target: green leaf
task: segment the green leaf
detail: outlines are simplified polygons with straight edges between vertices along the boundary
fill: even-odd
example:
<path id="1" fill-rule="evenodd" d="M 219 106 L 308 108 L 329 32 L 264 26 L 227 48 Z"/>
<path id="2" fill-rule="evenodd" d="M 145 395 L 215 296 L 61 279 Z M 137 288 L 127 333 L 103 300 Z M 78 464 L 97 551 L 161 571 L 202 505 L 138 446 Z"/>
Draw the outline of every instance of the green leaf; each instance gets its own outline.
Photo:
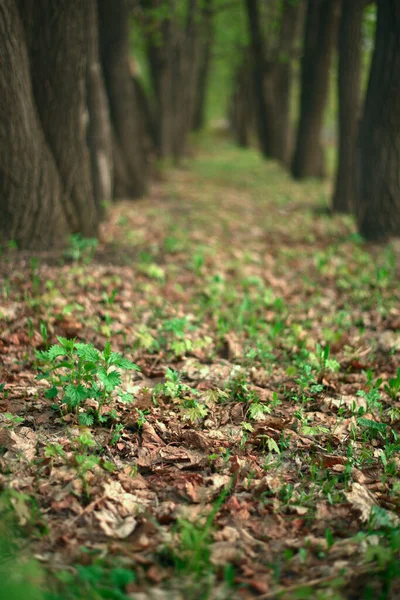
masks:
<path id="1" fill-rule="evenodd" d="M 134 401 L 134 398 L 132 394 L 128 393 L 123 393 L 119 395 L 119 397 L 120 401 L 124 403 L 130 403 Z"/>
<path id="2" fill-rule="evenodd" d="M 48 358 L 48 360 L 53 361 L 58 357 L 63 356 L 66 354 L 65 350 L 66 349 L 61 346 L 57 345 L 52 345 L 47 352 Z"/>
<path id="3" fill-rule="evenodd" d="M 380 423 L 363 417 L 359 417 L 357 421 L 359 425 L 360 425 L 371 430 L 378 431 L 382 433 L 386 431 L 387 427 L 388 426 L 384 423 Z"/>
<path id="4" fill-rule="evenodd" d="M 65 392 L 70 400 L 70 402 L 73 406 L 77 406 L 85 400 L 88 396 L 87 395 L 88 390 L 80 384 L 76 386 L 71 384 L 70 384 L 65 387 Z"/>
<path id="5" fill-rule="evenodd" d="M 54 398 L 58 395 L 58 391 L 57 387 L 53 386 L 50 389 L 46 390 L 45 394 L 45 398 L 49 399 L 53 399 Z"/>
<path id="6" fill-rule="evenodd" d="M 4 390 L 6 383 L 4 382 L 5 383 L 1 383 L 0 386 L 0 392 L 2 392 Z"/>
<path id="7" fill-rule="evenodd" d="M 100 354 L 96 348 L 91 344 L 80 343 L 76 343 L 75 346 L 76 355 L 92 363 L 97 363 L 100 359 Z"/>
<path id="8" fill-rule="evenodd" d="M 109 360 L 112 353 L 111 350 L 111 343 L 108 341 L 107 341 L 104 348 L 103 355 L 104 360 L 108 363 Z"/>
<path id="9" fill-rule="evenodd" d="M 112 392 L 117 386 L 121 384 L 121 377 L 120 373 L 116 371 L 107 372 L 104 368 L 100 368 L 98 372 L 99 379 L 104 386 L 107 392 Z"/>
<path id="10" fill-rule="evenodd" d="M 92 414 L 88 413 L 81 413 L 78 418 L 80 424 L 85 426 L 89 426 L 93 425 L 94 421 L 94 418 Z"/>
<path id="11" fill-rule="evenodd" d="M 68 339 L 61 336 L 57 336 L 57 339 L 62 347 L 69 352 L 72 352 L 73 349 L 75 344 L 75 339 Z"/>
<path id="12" fill-rule="evenodd" d="M 110 355 L 109 360 L 109 364 L 112 365 L 116 366 L 124 370 L 135 370 L 139 371 L 140 369 L 137 365 L 117 352 L 112 352 Z"/>

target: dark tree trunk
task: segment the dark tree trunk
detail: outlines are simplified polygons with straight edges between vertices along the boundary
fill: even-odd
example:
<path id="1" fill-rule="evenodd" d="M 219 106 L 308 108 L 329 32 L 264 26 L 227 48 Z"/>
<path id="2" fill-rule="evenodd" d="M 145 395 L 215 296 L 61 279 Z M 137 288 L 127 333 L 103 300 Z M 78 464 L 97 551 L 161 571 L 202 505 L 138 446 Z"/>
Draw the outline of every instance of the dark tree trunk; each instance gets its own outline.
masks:
<path id="1" fill-rule="evenodd" d="M 391 235 L 400 236 L 400 59 L 400 3 L 396 0 L 378 0 L 377 26 L 374 51 L 366 97 L 364 113 L 360 128 L 357 182 L 357 194 L 356 211 L 360 233 L 368 240 L 382 240 Z"/>
<path id="2" fill-rule="evenodd" d="M 154 9 L 160 8 L 160 0 L 142 0 L 143 17 L 145 22 L 144 31 L 148 60 L 156 104 L 157 148 L 160 158 L 173 157 L 177 162 L 183 156 L 188 135 L 192 127 L 199 56 L 199 46 L 197 0 L 186 0 L 185 6 L 186 10 L 185 21 L 182 25 L 182 18 L 177 14 L 176 7 L 170 2 L 167 16 L 161 20 Z M 154 30 L 158 35 L 154 36 Z"/>
<path id="3" fill-rule="evenodd" d="M 251 73 L 251 62 L 247 56 L 246 58 L 238 68 L 234 76 L 233 89 L 229 110 L 229 118 L 230 128 L 234 138 L 238 145 L 244 148 L 250 146 L 252 135 L 256 133 L 255 98 L 253 80 Z"/>
<path id="4" fill-rule="evenodd" d="M 335 189 L 333 197 L 332 208 L 334 212 L 348 213 L 353 211 L 355 202 L 355 157 L 360 105 L 362 54 L 362 21 L 364 9 L 369 0 L 353 0 L 343 4 L 340 22 L 339 37 L 339 62 L 338 85 L 339 111 L 338 132 L 339 136 L 339 159 L 336 177 Z"/>
<path id="5" fill-rule="evenodd" d="M 91 0 L 84 2 L 80 0 L 43 0 L 33 3 L 28 0 L 20 0 L 20 14 L 27 34 L 32 84 L 37 109 L 47 143 L 55 159 L 59 173 L 64 194 L 63 206 L 71 232 L 79 232 L 86 236 L 93 236 L 97 235 L 98 217 L 92 189 L 90 159 L 87 143 L 87 111 L 86 82 L 88 51 L 88 25 L 90 18 L 89 8 Z"/>
<path id="6" fill-rule="evenodd" d="M 90 16 L 88 25 L 89 29 L 89 53 L 87 69 L 87 99 L 89 116 L 88 135 L 88 144 L 90 152 L 93 189 L 98 214 L 104 216 L 104 203 L 112 201 L 113 197 L 113 169 L 112 136 L 108 102 L 99 58 L 98 19 L 97 4 L 96 0 L 90 0 L 89 4 Z"/>
<path id="7" fill-rule="evenodd" d="M 104 76 L 110 109 L 111 121 L 113 129 L 113 144 L 115 175 L 115 185 L 114 196 L 123 197 L 137 198 L 145 193 L 147 176 L 145 144 L 142 127 L 139 121 L 139 114 L 130 65 L 130 37 L 129 4 L 127 0 L 98 0 L 100 29 L 100 49 Z"/>
<path id="8" fill-rule="evenodd" d="M 193 114 L 193 131 L 199 131 L 204 127 L 205 123 L 206 99 L 210 67 L 214 34 L 213 25 L 213 13 L 212 0 L 204 0 L 202 12 L 202 20 L 200 36 L 201 36 L 199 56 L 199 64 L 195 92 L 195 98 Z"/>
<path id="9" fill-rule="evenodd" d="M 324 155 L 322 141 L 323 118 L 328 95 L 331 59 L 335 42 L 340 9 L 340 0 L 309 0 L 307 12 L 304 46 L 301 69 L 301 82 L 300 113 L 295 151 L 292 166 L 292 173 L 295 178 L 300 179 L 311 177 L 323 177 L 325 173 Z"/>
<path id="10" fill-rule="evenodd" d="M 258 0 L 246 0 L 246 4 L 250 33 L 253 62 L 253 73 L 258 126 L 259 140 L 262 153 L 267 157 L 273 156 L 273 141 L 274 137 L 273 128 L 271 125 L 271 119 L 268 118 L 269 108 L 266 101 L 264 85 L 266 68 L 264 52 L 264 44 L 262 35 Z"/>
<path id="11" fill-rule="evenodd" d="M 293 57 L 300 24 L 302 20 L 304 4 L 302 0 L 294 3 L 290 0 L 282 0 L 280 13 L 278 16 L 280 29 L 279 40 L 276 48 L 267 48 L 262 33 L 262 26 L 258 0 L 246 0 L 246 4 L 249 24 L 253 62 L 253 74 L 258 126 L 258 134 L 261 150 L 266 157 L 274 158 L 285 164 L 288 163 L 290 139 L 290 103 L 293 75 Z"/>
<path id="12" fill-rule="evenodd" d="M 63 197 L 61 183 L 55 162 L 44 136 L 34 103 L 33 94 L 30 81 L 29 64 L 25 35 L 15 0 L 5 0 L 0 3 L 0 208 L 0 241 L 15 240 L 21 249 L 45 249 L 60 245 L 65 241 L 68 229 L 62 206 Z"/>

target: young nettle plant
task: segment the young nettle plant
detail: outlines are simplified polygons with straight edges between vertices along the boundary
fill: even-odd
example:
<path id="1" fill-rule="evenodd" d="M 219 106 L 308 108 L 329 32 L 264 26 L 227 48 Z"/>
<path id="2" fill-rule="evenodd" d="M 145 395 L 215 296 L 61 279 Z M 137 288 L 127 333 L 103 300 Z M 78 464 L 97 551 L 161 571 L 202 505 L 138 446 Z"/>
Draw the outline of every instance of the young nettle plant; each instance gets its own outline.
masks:
<path id="1" fill-rule="evenodd" d="M 400 367 L 399 367 L 396 372 L 396 376 L 392 378 L 391 377 L 386 385 L 385 383 L 384 389 L 393 401 L 397 401 L 396 400 L 400 392 Z"/>
<path id="2" fill-rule="evenodd" d="M 121 402 L 133 402 L 133 395 L 123 392 L 121 388 L 121 372 L 129 370 L 139 370 L 138 366 L 118 353 L 111 350 L 111 346 L 108 341 L 102 353 L 91 344 L 81 343 L 73 339 L 58 337 L 59 345 L 53 345 L 48 350 L 35 353 L 43 371 L 36 378 L 40 380 L 47 380 L 51 385 L 44 396 L 49 399 L 58 399 L 63 413 L 78 413 L 79 423 L 89 426 L 95 422 L 102 423 L 116 416 L 115 409 L 104 413 L 104 407 L 109 406 L 114 398 L 118 398 Z"/>
<path id="3" fill-rule="evenodd" d="M 181 381 L 181 376 L 179 372 L 169 368 L 166 370 L 165 383 L 155 387 L 154 392 L 157 395 L 163 395 L 170 398 L 174 401 L 178 400 L 182 405 L 184 417 L 185 417 L 191 421 L 195 421 L 199 419 L 203 418 L 207 415 L 208 411 L 207 407 L 195 397 L 199 394 L 197 391 Z"/>

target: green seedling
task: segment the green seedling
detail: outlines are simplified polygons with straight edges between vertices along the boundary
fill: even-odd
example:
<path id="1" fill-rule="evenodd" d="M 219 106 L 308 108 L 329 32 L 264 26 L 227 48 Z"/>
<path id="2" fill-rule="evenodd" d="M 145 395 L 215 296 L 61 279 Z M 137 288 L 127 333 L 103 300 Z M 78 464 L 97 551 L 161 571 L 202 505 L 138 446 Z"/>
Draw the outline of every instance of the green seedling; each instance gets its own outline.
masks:
<path id="1" fill-rule="evenodd" d="M 400 367 L 399 367 L 396 372 L 396 376 L 390 379 L 389 380 L 387 384 L 385 384 L 384 389 L 393 401 L 397 401 L 396 400 L 400 392 Z"/>
<path id="2" fill-rule="evenodd" d="M 112 352 L 110 342 L 106 343 L 104 351 L 99 351 L 91 344 L 82 343 L 58 337 L 59 345 L 55 345 L 45 351 L 35 353 L 43 371 L 36 377 L 40 380 L 47 380 L 51 386 L 45 393 L 46 398 L 59 400 L 62 413 L 76 413 L 81 424 L 91 426 L 96 420 L 99 424 L 106 421 L 113 413 L 103 414 L 103 408 L 110 405 L 114 397 L 123 402 L 132 402 L 133 398 L 131 394 L 123 392 L 121 388 L 121 372 L 128 370 L 139 370 L 138 366 L 122 356 L 119 352 Z M 87 406 L 89 401 L 93 401 L 95 408 Z"/>
<path id="3" fill-rule="evenodd" d="M 98 240 L 94 238 L 85 238 L 80 233 L 69 235 L 69 242 L 70 246 L 65 252 L 65 256 L 75 262 L 86 264 L 90 263 L 93 257 L 95 252 L 98 245 Z"/>

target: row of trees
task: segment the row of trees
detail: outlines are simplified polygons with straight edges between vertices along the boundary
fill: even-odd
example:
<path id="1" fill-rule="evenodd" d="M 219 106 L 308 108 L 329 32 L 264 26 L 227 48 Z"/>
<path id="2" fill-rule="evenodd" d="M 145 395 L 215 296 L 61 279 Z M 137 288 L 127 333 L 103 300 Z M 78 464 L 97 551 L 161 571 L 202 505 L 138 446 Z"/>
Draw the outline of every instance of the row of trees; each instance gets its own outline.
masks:
<path id="1" fill-rule="evenodd" d="M 251 142 L 252 129 L 256 132 L 260 148 L 265 156 L 280 161 L 296 179 L 326 176 L 323 137 L 325 115 L 336 54 L 338 69 L 338 161 L 332 207 L 336 212 L 355 212 L 360 232 L 368 239 L 378 239 L 400 234 L 400 105 L 398 101 L 400 82 L 400 3 L 395 0 L 377 0 L 377 20 L 373 55 L 366 92 L 362 91 L 362 76 L 366 66 L 365 38 L 363 31 L 367 7 L 372 4 L 371 0 L 245 0 L 249 32 L 249 49 L 237 67 L 230 112 L 232 126 L 238 140 L 243 146 Z M 290 101 L 296 81 L 295 66 L 300 55 L 299 97 L 299 113 L 296 136 L 293 132 Z"/>
<path id="2" fill-rule="evenodd" d="M 85 236 L 96 236 L 106 203 L 116 198 L 137 198 L 145 193 L 153 157 L 180 159 L 184 153 L 188 132 L 203 123 L 206 82 L 212 36 L 210 1 L 184 0 L 178 4 L 172 0 L 0 0 L 0 242 L 15 240 L 20 248 L 46 249 L 64 244 L 68 234 L 78 232 Z M 145 88 L 132 51 L 132 29 L 140 29 L 149 77 Z"/>
<path id="3" fill-rule="evenodd" d="M 356 213 L 361 233 L 372 240 L 400 232 L 400 105 L 398 101 L 400 82 L 400 3 L 396 0 L 377 0 L 378 12 L 374 51 L 366 95 L 362 93 L 362 23 L 369 0 L 163 0 L 0 0 L 0 241 L 15 240 L 20 248 L 48 249 L 64 243 L 69 232 L 95 237 L 106 204 L 116 198 L 137 198 L 145 193 L 155 157 L 177 161 L 185 154 L 189 132 L 204 126 L 207 88 L 213 61 L 218 61 L 224 36 L 240 40 L 230 45 L 232 58 L 227 61 L 233 70 L 229 120 L 240 144 L 251 144 L 255 134 L 264 156 L 280 161 L 298 179 L 324 176 L 323 124 L 335 50 L 338 55 L 339 157 L 333 205 L 334 210 Z M 299 116 L 295 135 L 293 124 L 293 95 L 299 89 Z"/>

